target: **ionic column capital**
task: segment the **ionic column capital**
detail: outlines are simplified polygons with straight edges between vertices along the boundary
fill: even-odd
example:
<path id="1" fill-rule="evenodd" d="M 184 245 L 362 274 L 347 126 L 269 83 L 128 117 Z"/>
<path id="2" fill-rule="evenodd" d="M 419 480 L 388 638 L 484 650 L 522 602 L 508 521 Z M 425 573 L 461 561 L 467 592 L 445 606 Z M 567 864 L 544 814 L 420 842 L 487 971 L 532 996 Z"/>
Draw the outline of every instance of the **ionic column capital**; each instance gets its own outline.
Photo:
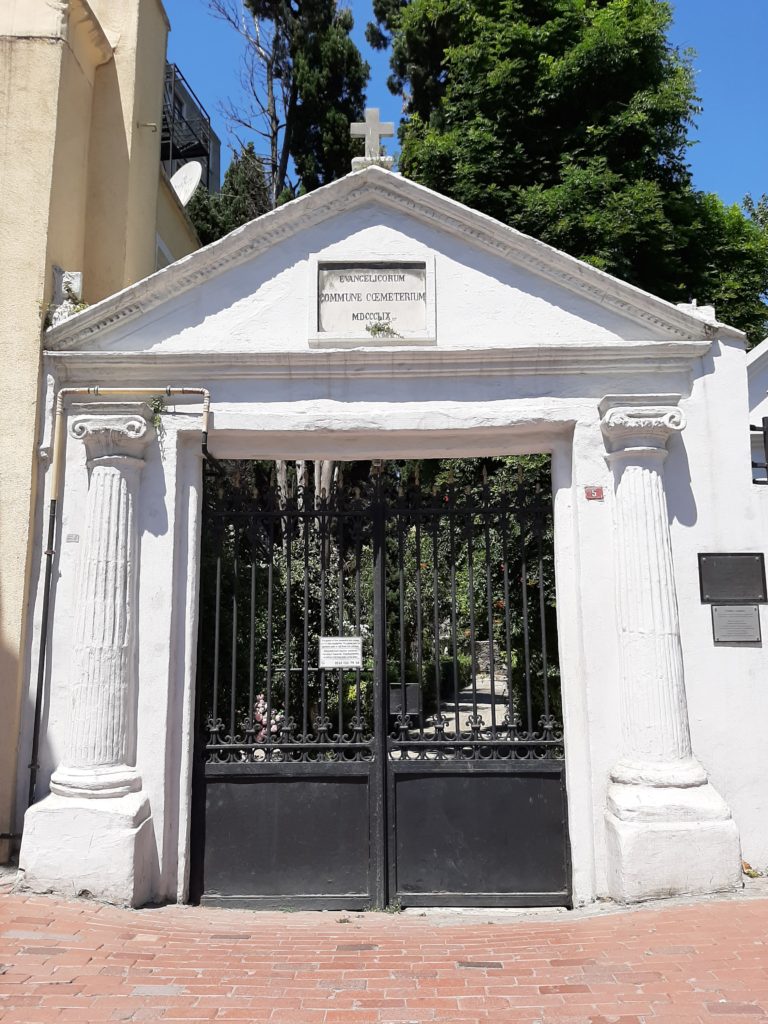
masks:
<path id="1" fill-rule="evenodd" d="M 599 404 L 602 431 L 610 456 L 628 455 L 634 452 L 665 451 L 669 437 L 682 431 L 686 425 L 685 414 L 677 407 L 681 395 L 631 395 L 627 396 L 606 396 Z"/>
<path id="2" fill-rule="evenodd" d="M 72 416 L 69 425 L 69 432 L 72 437 L 85 443 L 88 461 L 125 457 L 142 460 L 147 445 L 156 435 L 149 421 L 150 410 L 143 404 L 134 404 L 129 408 L 105 409 L 101 406 L 93 411 Z"/>

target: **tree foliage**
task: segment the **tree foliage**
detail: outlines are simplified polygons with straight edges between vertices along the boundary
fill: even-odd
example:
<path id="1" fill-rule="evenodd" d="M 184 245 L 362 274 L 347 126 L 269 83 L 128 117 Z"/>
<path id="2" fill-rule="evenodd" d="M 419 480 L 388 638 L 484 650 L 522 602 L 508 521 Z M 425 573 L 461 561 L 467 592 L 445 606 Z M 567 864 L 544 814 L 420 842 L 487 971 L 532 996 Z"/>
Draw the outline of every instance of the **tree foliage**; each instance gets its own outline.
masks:
<path id="1" fill-rule="evenodd" d="M 744 200 L 744 207 L 751 221 L 757 225 L 764 232 L 768 232 L 768 194 L 763 194 L 757 202 L 751 195 L 747 195 Z"/>
<path id="2" fill-rule="evenodd" d="M 225 111 L 232 124 L 258 140 L 257 151 L 262 159 L 273 208 L 283 198 L 313 189 L 348 172 L 354 149 L 349 133 L 349 123 L 362 117 L 369 69 L 349 35 L 355 23 L 349 10 L 338 7 L 334 0 L 232 0 L 208 0 L 212 11 L 239 32 L 245 44 L 241 81 L 245 104 L 230 102 Z"/>
<path id="3" fill-rule="evenodd" d="M 236 228 L 268 211 L 271 207 L 269 193 L 262 165 L 251 142 L 234 155 L 225 175 L 221 192 L 210 195 L 203 185 L 199 186 L 187 207 L 187 211 L 196 229 L 201 242 L 205 245 L 217 240 Z"/>
<path id="4" fill-rule="evenodd" d="M 715 197 L 694 190 L 687 160 L 688 133 L 699 110 L 690 58 L 669 43 L 670 4 L 653 0 L 374 0 L 375 23 L 368 26 L 368 40 L 377 47 L 392 46 L 390 88 L 405 97 L 407 118 L 401 129 L 401 169 L 406 175 L 669 300 L 714 302 L 720 317 L 748 331 L 753 342 L 765 335 L 766 311 L 762 301 L 768 288 L 768 237 L 759 224 Z"/>

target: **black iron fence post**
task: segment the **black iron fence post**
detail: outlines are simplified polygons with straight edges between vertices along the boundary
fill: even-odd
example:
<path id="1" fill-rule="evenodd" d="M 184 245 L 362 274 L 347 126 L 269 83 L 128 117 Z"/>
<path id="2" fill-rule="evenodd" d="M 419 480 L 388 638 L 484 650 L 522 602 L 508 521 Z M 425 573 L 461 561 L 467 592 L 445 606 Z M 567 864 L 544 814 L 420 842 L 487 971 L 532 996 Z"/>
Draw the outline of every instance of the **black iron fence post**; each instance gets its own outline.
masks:
<path id="1" fill-rule="evenodd" d="M 376 496 L 373 511 L 373 549 L 374 557 L 373 624 L 374 652 L 373 679 L 374 757 L 371 784 L 373 788 L 372 799 L 372 826 L 373 856 L 372 861 L 374 906 L 382 910 L 387 904 L 388 892 L 387 879 L 388 875 L 387 864 L 388 841 L 387 826 L 386 795 L 388 743 L 388 688 L 386 655 L 386 547 L 385 528 L 386 516 L 383 495 L 377 481 Z"/>

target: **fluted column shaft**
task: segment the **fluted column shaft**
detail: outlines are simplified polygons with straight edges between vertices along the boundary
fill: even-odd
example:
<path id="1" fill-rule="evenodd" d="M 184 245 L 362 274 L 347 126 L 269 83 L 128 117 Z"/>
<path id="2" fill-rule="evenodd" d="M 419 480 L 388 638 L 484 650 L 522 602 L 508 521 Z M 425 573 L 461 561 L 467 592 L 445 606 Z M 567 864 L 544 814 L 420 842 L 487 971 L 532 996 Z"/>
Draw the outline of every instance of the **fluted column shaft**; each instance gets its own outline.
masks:
<path id="1" fill-rule="evenodd" d="M 692 757 L 675 580 L 663 472 L 668 437 L 684 428 L 686 419 L 678 408 L 662 405 L 617 405 L 606 408 L 607 400 L 601 407 L 603 432 L 611 452 L 606 456 L 615 478 L 616 602 L 620 649 L 620 686 L 623 756 L 612 772 L 613 781 L 657 785 L 697 785 L 706 779 L 702 768 Z"/>
<path id="2" fill-rule="evenodd" d="M 139 414 L 78 416 L 71 421 L 70 434 L 86 443 L 90 476 L 85 522 L 78 569 L 72 662 L 70 679 L 71 711 L 69 735 L 63 760 L 51 780 L 51 790 L 61 795 L 117 796 L 142 788 L 139 774 L 132 765 L 135 730 L 135 618 L 138 535 L 135 510 L 143 464 L 143 451 L 152 434 L 145 418 Z"/>

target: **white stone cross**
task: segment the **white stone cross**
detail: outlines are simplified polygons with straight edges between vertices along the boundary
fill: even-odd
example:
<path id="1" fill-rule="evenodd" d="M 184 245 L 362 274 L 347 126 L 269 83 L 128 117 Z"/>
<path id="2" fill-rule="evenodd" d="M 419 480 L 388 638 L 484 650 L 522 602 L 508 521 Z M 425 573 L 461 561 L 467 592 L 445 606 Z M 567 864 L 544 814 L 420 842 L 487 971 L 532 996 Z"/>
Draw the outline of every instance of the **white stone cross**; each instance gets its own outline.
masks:
<path id="1" fill-rule="evenodd" d="M 381 139 L 385 137 L 394 137 L 394 126 L 392 122 L 380 122 L 380 108 L 365 108 L 365 121 L 352 123 L 350 127 L 352 137 L 365 137 L 365 159 L 370 160 L 377 160 L 380 156 Z"/>

